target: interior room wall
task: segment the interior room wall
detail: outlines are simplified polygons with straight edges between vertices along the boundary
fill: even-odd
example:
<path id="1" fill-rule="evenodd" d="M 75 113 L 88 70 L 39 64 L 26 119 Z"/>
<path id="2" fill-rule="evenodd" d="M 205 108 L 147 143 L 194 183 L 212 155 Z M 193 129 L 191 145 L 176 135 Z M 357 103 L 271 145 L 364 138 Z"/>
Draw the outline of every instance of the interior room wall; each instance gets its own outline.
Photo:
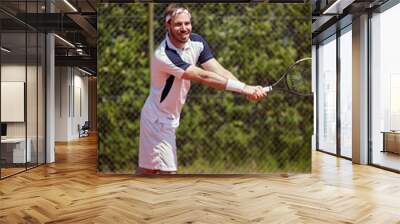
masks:
<path id="1" fill-rule="evenodd" d="M 26 69 L 25 64 L 2 64 L 1 69 L 1 81 L 4 82 L 16 81 L 21 82 L 25 82 Z M 10 137 L 25 137 L 25 123 L 23 122 L 7 122 L 7 136 Z M 28 91 L 27 96 L 31 98 L 34 93 L 36 98 L 36 93 L 29 92 Z M 28 72 L 32 70 L 33 68 L 32 66 L 28 66 Z M 2 110 L 6 110 L 8 108 L 1 108 Z M 29 91 L 32 88 L 28 88 Z"/>
<path id="2" fill-rule="evenodd" d="M 69 107 L 69 101 L 68 103 L 69 98 L 68 94 L 69 90 L 69 82 L 68 67 L 55 67 L 55 87 L 56 85 L 55 92 L 55 141 L 68 141 L 68 127 Z"/>
<path id="3" fill-rule="evenodd" d="M 79 138 L 78 123 L 81 127 L 88 118 L 88 78 L 81 72 L 77 69 L 72 67 L 56 67 L 56 89 L 55 98 L 56 132 L 55 141 L 67 141 Z"/>

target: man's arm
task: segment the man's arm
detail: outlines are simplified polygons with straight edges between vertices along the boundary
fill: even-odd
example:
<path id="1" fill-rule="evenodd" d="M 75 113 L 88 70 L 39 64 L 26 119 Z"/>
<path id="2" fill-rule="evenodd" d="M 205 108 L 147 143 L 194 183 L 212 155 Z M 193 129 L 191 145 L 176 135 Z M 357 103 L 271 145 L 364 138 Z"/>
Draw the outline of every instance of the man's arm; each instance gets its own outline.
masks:
<path id="1" fill-rule="evenodd" d="M 219 75 L 228 79 L 239 81 L 231 72 L 223 67 L 216 59 L 213 58 L 209 60 L 200 65 L 207 71 L 213 72 Z M 265 97 L 267 96 L 267 92 L 264 90 L 260 90 L 261 86 L 255 86 L 258 90 L 262 92 L 261 94 L 261 98 Z M 247 99 L 252 101 L 259 100 L 258 97 L 256 100 L 254 97 L 247 95 Z"/>
<path id="2" fill-rule="evenodd" d="M 205 70 L 216 73 L 219 75 L 224 77 L 230 79 L 238 80 L 230 71 L 226 69 L 214 58 L 211 59 L 200 65 L 205 69 Z"/>
<path id="3" fill-rule="evenodd" d="M 242 87 L 240 86 L 240 82 L 236 81 L 236 78 L 233 82 L 233 79 L 227 78 L 214 72 L 207 71 L 193 65 L 190 65 L 185 71 L 182 76 L 182 79 L 192 80 L 193 81 L 204 84 L 210 87 L 221 90 L 228 90 L 242 94 L 248 96 L 250 100 L 258 100 L 266 96 L 266 92 L 261 89 L 260 87 L 247 85 L 243 83 Z M 235 84 L 239 84 L 238 86 Z"/>

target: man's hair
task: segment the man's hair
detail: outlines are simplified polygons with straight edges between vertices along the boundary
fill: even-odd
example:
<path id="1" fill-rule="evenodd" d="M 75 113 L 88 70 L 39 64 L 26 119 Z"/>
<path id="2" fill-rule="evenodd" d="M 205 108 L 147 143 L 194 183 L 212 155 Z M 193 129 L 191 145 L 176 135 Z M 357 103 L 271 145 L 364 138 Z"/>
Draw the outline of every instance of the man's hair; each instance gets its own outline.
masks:
<path id="1" fill-rule="evenodd" d="M 190 16 L 190 12 L 188 8 L 181 6 L 180 6 L 176 4 L 169 4 L 165 10 L 164 13 L 164 17 L 166 22 L 169 22 L 172 17 L 176 15 L 174 15 L 178 10 L 182 9 L 180 10 L 186 10 L 189 14 Z"/>

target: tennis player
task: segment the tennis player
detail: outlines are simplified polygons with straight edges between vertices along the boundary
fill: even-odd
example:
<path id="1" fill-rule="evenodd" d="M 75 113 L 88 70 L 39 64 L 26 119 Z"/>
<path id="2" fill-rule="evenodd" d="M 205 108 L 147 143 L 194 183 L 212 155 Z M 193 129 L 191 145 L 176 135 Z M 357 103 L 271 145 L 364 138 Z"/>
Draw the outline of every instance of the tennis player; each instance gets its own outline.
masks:
<path id="1" fill-rule="evenodd" d="M 199 35 L 192 32 L 191 15 L 188 9 L 173 4 L 168 6 L 165 12 L 165 25 L 167 32 L 165 38 L 157 48 L 152 58 L 151 69 L 151 86 L 150 93 L 141 111 L 140 130 L 139 166 L 136 174 L 173 174 L 177 172 L 177 159 L 175 131 L 179 124 L 181 110 L 185 102 L 192 81 L 203 84 L 216 89 L 229 91 L 246 96 L 249 101 L 257 101 L 267 96 L 267 93 L 259 86 L 248 85 L 240 81 L 230 72 L 220 65 L 213 55 L 206 41 Z M 195 66 L 199 63 L 202 68 Z"/>

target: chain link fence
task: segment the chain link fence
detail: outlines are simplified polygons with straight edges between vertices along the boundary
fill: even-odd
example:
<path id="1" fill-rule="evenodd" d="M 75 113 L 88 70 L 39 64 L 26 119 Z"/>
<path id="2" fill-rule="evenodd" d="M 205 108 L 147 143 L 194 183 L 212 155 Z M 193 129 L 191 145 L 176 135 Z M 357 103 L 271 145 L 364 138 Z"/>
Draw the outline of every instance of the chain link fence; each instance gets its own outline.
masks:
<path id="1" fill-rule="evenodd" d="M 266 99 L 256 103 L 247 101 L 243 96 L 209 88 L 203 85 L 192 82 L 192 86 L 182 112 L 181 123 L 177 131 L 178 173 L 260 173 L 283 172 L 311 172 L 311 137 L 313 129 L 313 99 L 308 97 L 299 97 L 283 92 L 272 92 Z M 139 133 L 140 111 L 149 93 L 150 83 L 149 55 L 165 37 L 164 20 L 163 14 L 166 4 L 108 4 L 99 4 L 98 17 L 98 115 L 99 133 L 98 168 L 99 172 L 134 173 L 138 163 Z M 242 81 L 249 84 L 266 85 L 268 80 L 277 80 L 288 66 L 298 59 L 311 56 L 311 4 L 285 4 L 247 3 L 239 4 L 213 3 L 211 4 L 183 4 L 191 10 L 193 31 L 201 35 L 206 39 L 212 50 L 216 59 Z"/>

